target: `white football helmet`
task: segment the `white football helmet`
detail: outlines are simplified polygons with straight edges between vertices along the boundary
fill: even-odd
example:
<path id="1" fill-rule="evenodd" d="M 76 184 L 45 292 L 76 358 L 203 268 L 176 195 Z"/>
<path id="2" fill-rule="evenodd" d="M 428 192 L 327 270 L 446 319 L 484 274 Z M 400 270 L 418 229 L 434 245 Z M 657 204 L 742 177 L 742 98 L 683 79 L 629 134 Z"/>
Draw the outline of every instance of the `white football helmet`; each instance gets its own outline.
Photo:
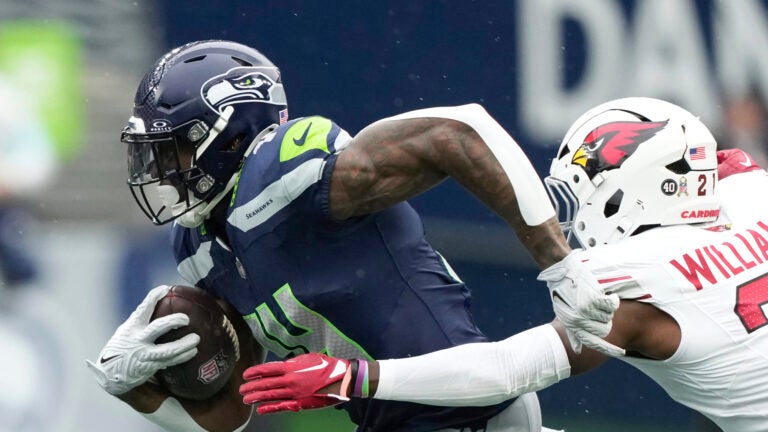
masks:
<path id="1" fill-rule="evenodd" d="M 563 229 L 569 239 L 574 236 L 584 248 L 611 243 L 656 226 L 709 222 L 718 219 L 720 204 L 714 193 L 717 181 L 716 141 L 708 129 L 699 119 L 680 107 L 665 101 L 649 98 L 623 98 L 604 103 L 586 112 L 568 130 L 554 159 L 545 183 L 561 218 Z"/>

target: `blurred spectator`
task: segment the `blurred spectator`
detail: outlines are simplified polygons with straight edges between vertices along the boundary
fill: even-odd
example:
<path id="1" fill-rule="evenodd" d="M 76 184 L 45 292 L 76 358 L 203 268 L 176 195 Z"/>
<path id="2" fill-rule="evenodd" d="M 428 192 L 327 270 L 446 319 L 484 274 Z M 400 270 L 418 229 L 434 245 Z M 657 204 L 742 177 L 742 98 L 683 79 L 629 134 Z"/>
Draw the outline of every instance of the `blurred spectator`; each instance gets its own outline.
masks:
<path id="1" fill-rule="evenodd" d="M 742 149 L 753 156 L 756 163 L 763 168 L 768 167 L 768 108 L 765 101 L 757 90 L 753 89 L 743 95 L 738 96 L 734 95 L 723 97 L 723 124 L 719 134 L 719 145 L 724 148 L 735 148 Z"/>
<path id="2" fill-rule="evenodd" d="M 22 90 L 15 87 L 8 77 L 0 75 L 0 143 L 0 279 L 3 287 L 12 287 L 31 282 L 37 273 L 35 261 L 32 255 L 25 250 L 25 231 L 30 219 L 30 215 L 23 205 L 34 192 L 45 186 L 52 176 L 56 165 L 56 158 L 52 142 L 43 125 L 37 110 L 28 100 Z"/>

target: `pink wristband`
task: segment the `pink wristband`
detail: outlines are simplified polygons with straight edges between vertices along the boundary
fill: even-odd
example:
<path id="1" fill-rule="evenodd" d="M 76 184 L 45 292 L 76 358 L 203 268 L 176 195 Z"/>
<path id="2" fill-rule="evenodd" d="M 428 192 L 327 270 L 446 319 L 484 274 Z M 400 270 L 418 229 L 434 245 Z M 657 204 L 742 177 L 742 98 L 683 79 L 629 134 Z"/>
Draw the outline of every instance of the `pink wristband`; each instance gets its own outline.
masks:
<path id="1" fill-rule="evenodd" d="M 359 358 L 357 361 L 358 365 L 356 376 L 354 378 L 354 387 L 351 396 L 358 397 L 367 398 L 369 395 L 369 373 L 368 362 Z"/>

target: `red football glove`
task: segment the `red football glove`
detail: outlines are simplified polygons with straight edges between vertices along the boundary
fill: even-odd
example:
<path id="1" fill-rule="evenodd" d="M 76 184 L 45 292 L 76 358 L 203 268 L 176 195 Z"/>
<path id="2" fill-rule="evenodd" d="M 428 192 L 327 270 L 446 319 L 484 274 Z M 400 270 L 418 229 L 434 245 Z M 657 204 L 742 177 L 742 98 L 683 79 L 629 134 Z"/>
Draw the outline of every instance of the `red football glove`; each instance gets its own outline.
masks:
<path id="1" fill-rule="evenodd" d="M 750 155 L 742 150 L 738 149 L 727 149 L 717 151 L 717 158 L 718 164 L 717 168 L 718 172 L 718 178 L 721 180 L 731 175 L 746 172 L 757 170 L 761 169 Z"/>
<path id="2" fill-rule="evenodd" d="M 248 368 L 242 373 L 246 383 L 240 386 L 240 393 L 245 404 L 259 404 L 256 411 L 260 414 L 329 407 L 350 400 L 341 394 L 318 393 L 318 391 L 332 384 L 343 380 L 350 366 L 349 360 L 333 358 L 322 354 L 311 353 L 298 356 L 283 362 L 270 362 Z"/>

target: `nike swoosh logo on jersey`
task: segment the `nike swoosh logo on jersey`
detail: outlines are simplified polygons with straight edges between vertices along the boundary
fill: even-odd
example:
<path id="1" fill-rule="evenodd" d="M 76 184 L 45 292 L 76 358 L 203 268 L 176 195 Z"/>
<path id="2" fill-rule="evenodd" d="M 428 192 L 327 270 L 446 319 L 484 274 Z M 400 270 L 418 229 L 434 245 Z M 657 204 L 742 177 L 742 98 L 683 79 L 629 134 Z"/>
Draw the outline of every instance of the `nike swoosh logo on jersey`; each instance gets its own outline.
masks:
<path id="1" fill-rule="evenodd" d="M 742 150 L 742 154 L 744 157 L 744 161 L 743 161 L 738 162 L 742 165 L 746 167 L 748 167 L 752 165 L 748 156 Z"/>
<path id="2" fill-rule="evenodd" d="M 299 370 L 295 371 L 295 373 L 308 372 L 325 368 L 328 364 L 327 360 L 323 359 L 321 359 L 321 363 L 318 365 Z"/>
<path id="3" fill-rule="evenodd" d="M 293 138 L 293 141 L 296 146 L 303 146 L 305 143 L 308 136 L 308 133 L 312 125 L 311 121 L 310 123 L 307 127 L 302 135 L 299 139 Z"/>

